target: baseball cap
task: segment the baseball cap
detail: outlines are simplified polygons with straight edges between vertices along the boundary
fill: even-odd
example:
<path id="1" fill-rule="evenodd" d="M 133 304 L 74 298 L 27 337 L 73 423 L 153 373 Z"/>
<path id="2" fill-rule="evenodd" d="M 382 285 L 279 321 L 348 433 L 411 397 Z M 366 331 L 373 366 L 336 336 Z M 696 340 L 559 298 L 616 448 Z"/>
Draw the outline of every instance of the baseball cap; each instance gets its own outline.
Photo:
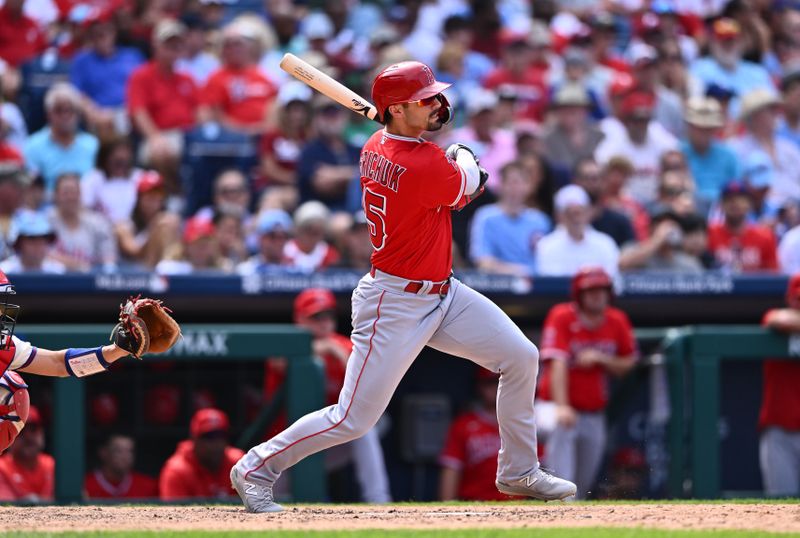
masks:
<path id="1" fill-rule="evenodd" d="M 313 99 L 313 92 L 309 86 L 299 81 L 288 81 L 281 86 L 277 96 L 277 103 L 284 106 L 294 101 L 298 101 L 308 103 Z"/>
<path id="2" fill-rule="evenodd" d="M 649 12 L 645 12 L 635 20 L 633 24 L 636 34 L 641 36 L 652 33 L 661 31 L 661 20 L 655 13 Z"/>
<path id="3" fill-rule="evenodd" d="M 762 151 L 749 152 L 743 162 L 744 177 L 747 184 L 752 188 L 757 189 L 769 188 L 774 182 L 775 167 L 771 159 L 768 154 Z"/>
<path id="4" fill-rule="evenodd" d="M 741 30 L 738 22 L 729 18 L 721 18 L 712 23 L 712 35 L 719 40 L 729 40 L 738 38 Z"/>
<path id="5" fill-rule="evenodd" d="M 227 433 L 229 429 L 229 419 L 225 413 L 215 408 L 205 408 L 197 411 L 193 416 L 190 422 L 190 432 L 192 437 L 196 438 L 212 432 L 223 432 Z"/>
<path id="6" fill-rule="evenodd" d="M 494 91 L 482 88 L 478 88 L 469 94 L 466 99 L 466 107 L 468 115 L 472 116 L 487 110 L 493 110 L 497 105 L 499 101 L 497 95 Z"/>
<path id="7" fill-rule="evenodd" d="M 733 88 L 714 82 L 707 86 L 705 93 L 706 97 L 711 97 L 718 100 L 726 100 L 731 98 L 735 96 L 736 92 Z"/>
<path id="8" fill-rule="evenodd" d="M 712 98 L 695 96 L 689 99 L 686 106 L 686 111 L 684 117 L 685 121 L 693 126 L 707 128 L 718 128 L 724 126 L 724 120 L 721 108 L 718 102 Z"/>
<path id="9" fill-rule="evenodd" d="M 154 171 L 144 171 L 140 177 L 137 186 L 137 193 L 141 194 L 155 190 L 164 190 L 164 182 L 160 175 Z"/>
<path id="10" fill-rule="evenodd" d="M 635 117 L 651 117 L 655 106 L 655 96 L 649 92 L 634 90 L 626 95 L 623 99 L 620 108 L 621 115 Z"/>
<path id="11" fill-rule="evenodd" d="M 264 234 L 279 230 L 289 232 L 292 228 L 292 220 L 288 213 L 279 209 L 269 209 L 261 212 L 258 217 L 257 228 L 259 234 Z"/>
<path id="12" fill-rule="evenodd" d="M 335 29 L 331 19 L 325 13 L 319 12 L 311 12 L 303 21 L 301 31 L 302 35 L 307 39 L 311 40 L 318 39 L 330 39 L 334 34 Z"/>
<path id="13" fill-rule="evenodd" d="M 183 233 L 183 241 L 186 243 L 191 243 L 204 237 L 212 237 L 215 233 L 215 228 L 213 222 L 209 219 L 198 216 L 194 216 L 186 221 Z"/>
<path id="14" fill-rule="evenodd" d="M 763 109 L 771 106 L 780 104 L 782 102 L 780 96 L 773 91 L 762 88 L 760 88 L 747 93 L 742 97 L 740 107 L 740 120 L 744 121 L 753 114 Z"/>
<path id="15" fill-rule="evenodd" d="M 323 203 L 316 200 L 312 200 L 304 203 L 295 210 L 294 217 L 294 222 L 296 227 L 301 227 L 308 223 L 316 221 L 327 221 L 330 215 L 330 211 Z"/>
<path id="16" fill-rule="evenodd" d="M 336 311 L 336 302 L 334 294 L 328 289 L 324 288 L 309 288 L 297 295 L 294 302 L 294 313 L 295 319 L 302 317 L 309 317 L 324 311 Z"/>
<path id="17" fill-rule="evenodd" d="M 648 66 L 654 63 L 658 60 L 658 54 L 655 48 L 644 43 L 638 43 L 638 42 L 631 45 L 628 55 L 629 63 L 635 68 Z"/>
<path id="18" fill-rule="evenodd" d="M 618 73 L 612 80 L 608 92 L 610 97 L 618 97 L 626 94 L 634 88 L 636 83 L 634 78 L 629 73 Z"/>
<path id="19" fill-rule="evenodd" d="M 735 196 L 743 196 L 750 197 L 750 193 L 748 189 L 746 184 L 738 180 L 734 180 L 727 183 L 723 188 L 721 194 L 721 198 L 724 199 Z"/>
<path id="20" fill-rule="evenodd" d="M 55 233 L 47 217 L 38 212 L 28 210 L 22 212 L 12 220 L 9 234 L 10 238 L 8 241 L 16 247 L 19 239 L 24 238 L 44 237 L 50 241 L 55 241 Z"/>
<path id="21" fill-rule="evenodd" d="M 556 194 L 554 200 L 556 211 L 562 211 L 572 206 L 576 206 L 589 207 L 590 203 L 589 197 L 585 190 L 581 187 L 576 185 L 568 185 L 561 188 Z"/>
<path id="22" fill-rule="evenodd" d="M 184 35 L 186 31 L 186 26 L 182 23 L 174 19 L 164 19 L 159 21 L 153 32 L 153 40 L 158 43 L 162 43 L 175 37 L 179 37 Z"/>
<path id="23" fill-rule="evenodd" d="M 588 92 L 583 86 L 573 83 L 562 85 L 557 91 L 556 91 L 551 104 L 555 107 L 568 106 L 581 106 L 586 107 L 590 105 L 590 101 Z"/>

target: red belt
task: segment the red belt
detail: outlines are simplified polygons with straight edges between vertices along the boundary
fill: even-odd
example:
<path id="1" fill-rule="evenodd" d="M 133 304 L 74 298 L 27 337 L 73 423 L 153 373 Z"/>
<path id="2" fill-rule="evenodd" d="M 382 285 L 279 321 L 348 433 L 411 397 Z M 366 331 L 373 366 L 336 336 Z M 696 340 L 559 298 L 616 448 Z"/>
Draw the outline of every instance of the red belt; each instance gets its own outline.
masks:
<path id="1" fill-rule="evenodd" d="M 450 286 L 450 282 L 448 278 L 446 281 L 435 283 L 427 293 L 430 294 L 446 295 L 448 293 Z M 412 293 L 418 293 L 422 289 L 425 284 L 420 281 L 409 281 L 404 290 L 405 292 Z M 375 277 L 376 271 L 375 267 L 371 267 L 370 273 L 372 277 Z"/>

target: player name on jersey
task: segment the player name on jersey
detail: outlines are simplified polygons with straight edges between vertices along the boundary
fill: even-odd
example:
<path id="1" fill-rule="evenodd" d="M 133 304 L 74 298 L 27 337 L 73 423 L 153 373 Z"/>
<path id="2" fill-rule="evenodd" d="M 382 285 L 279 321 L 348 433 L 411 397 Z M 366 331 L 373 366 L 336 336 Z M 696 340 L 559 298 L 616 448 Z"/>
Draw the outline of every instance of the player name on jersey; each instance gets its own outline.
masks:
<path id="1" fill-rule="evenodd" d="M 368 150 L 362 152 L 360 160 L 360 173 L 362 177 L 375 181 L 388 188 L 394 192 L 398 192 L 400 178 L 408 169 L 390 161 L 384 156 Z"/>

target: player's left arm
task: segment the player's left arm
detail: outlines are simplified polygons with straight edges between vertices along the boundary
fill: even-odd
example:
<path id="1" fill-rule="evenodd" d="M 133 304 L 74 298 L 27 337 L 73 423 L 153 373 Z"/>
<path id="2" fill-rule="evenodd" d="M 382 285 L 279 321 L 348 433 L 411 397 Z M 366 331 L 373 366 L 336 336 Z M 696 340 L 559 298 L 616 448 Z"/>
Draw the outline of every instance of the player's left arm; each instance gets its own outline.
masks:
<path id="1" fill-rule="evenodd" d="M 100 347 L 84 349 L 73 348 L 54 351 L 37 347 L 34 356 L 30 363 L 17 371 L 45 376 L 60 377 L 74 376 L 79 377 L 104 371 L 111 364 L 131 353 L 112 344 Z M 78 368 L 77 364 L 89 366 L 90 369 Z M 67 368 L 67 356 L 69 356 L 71 367 Z"/>
<path id="2" fill-rule="evenodd" d="M 465 179 L 465 183 L 463 193 L 453 206 L 454 209 L 461 210 L 467 205 L 483 193 L 485 189 L 484 185 L 488 181 L 489 175 L 487 171 L 480 166 L 480 162 L 472 149 L 463 144 L 455 143 L 448 147 L 446 151 L 447 157 L 455 162 L 461 170 Z"/>

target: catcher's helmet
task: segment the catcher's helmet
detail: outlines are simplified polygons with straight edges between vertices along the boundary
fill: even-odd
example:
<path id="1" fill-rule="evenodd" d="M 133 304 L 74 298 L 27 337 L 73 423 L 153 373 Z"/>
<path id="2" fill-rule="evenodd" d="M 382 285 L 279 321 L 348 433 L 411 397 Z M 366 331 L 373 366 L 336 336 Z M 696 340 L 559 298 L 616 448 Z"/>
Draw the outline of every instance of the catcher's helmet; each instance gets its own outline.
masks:
<path id="1" fill-rule="evenodd" d="M 394 104 L 409 103 L 436 96 L 442 105 L 439 115 L 443 123 L 448 123 L 452 118 L 452 109 L 446 98 L 441 93 L 452 84 L 436 81 L 431 68 L 421 62 L 413 61 L 404 61 L 387 67 L 378 74 L 373 83 L 371 95 L 378 112 L 378 118 L 385 123 L 385 114 L 388 107 Z"/>
<path id="2" fill-rule="evenodd" d="M 10 296 L 16 293 L 14 287 L 1 269 L 0 272 L 0 350 L 7 349 L 11 344 L 11 340 L 19 313 L 20 309 L 19 305 L 9 303 Z"/>
<path id="3" fill-rule="evenodd" d="M 294 317 L 296 322 L 301 318 L 312 316 L 320 312 L 327 311 L 335 311 L 336 307 L 336 300 L 334 295 L 330 290 L 323 288 L 308 288 L 296 296 L 294 303 Z"/>
<path id="4" fill-rule="evenodd" d="M 589 289 L 602 288 L 608 289 L 609 293 L 613 293 L 613 283 L 611 278 L 605 270 L 600 267 L 585 267 L 578 271 L 572 279 L 571 288 L 571 293 L 573 300 L 578 301 L 581 292 Z"/>

